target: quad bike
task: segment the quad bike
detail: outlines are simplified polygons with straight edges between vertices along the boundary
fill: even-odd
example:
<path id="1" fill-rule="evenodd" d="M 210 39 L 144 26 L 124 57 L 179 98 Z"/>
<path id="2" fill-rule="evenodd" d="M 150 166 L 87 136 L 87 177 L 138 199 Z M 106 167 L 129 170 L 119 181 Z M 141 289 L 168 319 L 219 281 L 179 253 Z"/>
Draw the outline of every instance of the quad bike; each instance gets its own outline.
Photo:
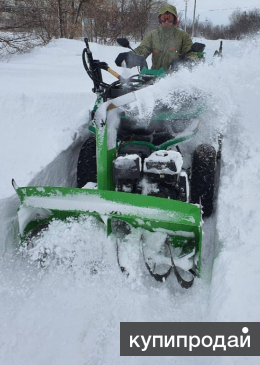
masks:
<path id="1" fill-rule="evenodd" d="M 181 287 L 189 288 L 200 271 L 201 265 L 202 231 L 202 216 L 207 217 L 212 214 L 214 207 L 214 185 L 216 169 L 220 160 L 220 149 L 217 156 L 215 148 L 207 144 L 201 144 L 195 148 L 191 166 L 185 166 L 185 159 L 179 146 L 181 142 L 189 140 L 195 136 L 200 126 L 200 117 L 205 109 L 205 101 L 198 96 L 182 95 L 182 106 L 176 111 L 162 104 L 156 106 L 149 121 L 142 124 L 135 109 L 129 109 L 129 105 L 137 100 L 138 94 L 145 88 L 155 84 L 157 80 L 165 75 L 164 70 L 149 70 L 144 66 L 139 74 L 125 80 L 105 63 L 93 59 L 87 38 L 85 38 L 86 47 L 83 51 L 83 64 L 94 85 L 93 91 L 97 96 L 89 128 L 93 135 L 86 140 L 80 151 L 77 168 L 77 187 L 18 187 L 13 179 L 13 185 L 22 203 L 18 211 L 21 240 L 27 240 L 47 226 L 52 219 L 65 219 L 82 215 L 91 215 L 104 222 L 107 228 L 107 234 L 115 236 L 117 260 L 121 270 L 127 272 L 127 268 L 121 260 L 124 238 L 132 229 L 140 228 L 145 232 L 141 236 L 141 251 L 148 271 L 157 281 L 164 281 L 173 270 Z M 146 231 L 157 233 L 162 233 L 166 239 L 155 248 L 151 247 L 146 238 Z M 116 77 L 117 81 L 109 85 L 103 81 L 101 70 L 106 70 Z M 118 39 L 124 46 L 130 46 L 126 40 Z"/>

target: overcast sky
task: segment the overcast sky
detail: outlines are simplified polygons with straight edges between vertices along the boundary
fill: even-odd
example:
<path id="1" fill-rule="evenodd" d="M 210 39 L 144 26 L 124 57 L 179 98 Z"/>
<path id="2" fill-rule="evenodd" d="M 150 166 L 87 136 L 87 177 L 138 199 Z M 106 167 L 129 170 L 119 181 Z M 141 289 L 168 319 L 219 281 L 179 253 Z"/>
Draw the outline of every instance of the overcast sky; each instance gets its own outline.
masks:
<path id="1" fill-rule="evenodd" d="M 256 7 L 260 8 L 260 0 L 196 0 L 196 17 L 199 15 L 199 21 L 211 20 L 214 25 L 221 24 L 227 25 L 229 22 L 229 17 L 236 9 L 240 9 L 244 11 L 247 11 Z M 183 15 L 184 17 L 185 4 L 185 0 L 169 0 L 168 3 L 174 4 L 177 8 L 177 12 L 183 11 Z M 195 0 L 188 0 L 187 17 L 193 19 L 194 2 Z"/>

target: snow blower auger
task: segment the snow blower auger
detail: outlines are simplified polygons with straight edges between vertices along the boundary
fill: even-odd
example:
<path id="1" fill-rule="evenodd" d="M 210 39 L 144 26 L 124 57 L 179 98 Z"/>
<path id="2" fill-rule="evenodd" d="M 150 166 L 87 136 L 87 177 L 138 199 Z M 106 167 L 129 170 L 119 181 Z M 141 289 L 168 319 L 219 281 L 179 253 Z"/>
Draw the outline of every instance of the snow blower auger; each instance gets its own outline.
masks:
<path id="1" fill-rule="evenodd" d="M 164 281 L 173 270 L 181 287 L 188 288 L 192 285 L 195 275 L 199 274 L 201 263 L 202 229 L 202 205 L 205 216 L 209 216 L 213 211 L 214 179 L 216 160 L 216 153 L 214 148 L 207 144 L 200 145 L 194 150 L 192 167 L 184 167 L 185 158 L 180 151 L 179 144 L 193 137 L 198 130 L 200 124 L 199 119 L 205 108 L 205 102 L 198 97 L 194 97 L 182 95 L 182 107 L 177 111 L 162 105 L 156 107 L 149 123 L 140 124 L 137 116 L 128 108 L 129 104 L 137 100 L 139 92 L 145 87 L 154 84 L 156 79 L 163 76 L 163 71 L 142 69 L 141 73 L 126 80 L 109 68 L 106 63 L 93 60 L 87 39 L 85 39 L 86 47 L 83 52 L 83 64 L 94 85 L 93 92 L 97 93 L 97 100 L 92 113 L 92 122 L 89 128 L 93 134 L 83 145 L 78 159 L 77 176 L 77 187 L 18 187 L 14 181 L 12 183 L 21 201 L 18 215 L 21 239 L 26 241 L 46 228 L 52 219 L 65 220 L 69 217 L 78 217 L 82 215 L 90 215 L 105 223 L 107 228 L 107 233 L 115 236 L 118 263 L 122 271 L 127 273 L 122 254 L 126 241 L 123 236 L 130 237 L 129 232 L 136 228 L 141 229 L 141 253 L 150 274 L 158 281 Z M 111 73 L 119 79 L 110 85 L 103 82 L 101 68 Z M 151 245 L 150 234 L 158 236 L 157 244 Z"/>

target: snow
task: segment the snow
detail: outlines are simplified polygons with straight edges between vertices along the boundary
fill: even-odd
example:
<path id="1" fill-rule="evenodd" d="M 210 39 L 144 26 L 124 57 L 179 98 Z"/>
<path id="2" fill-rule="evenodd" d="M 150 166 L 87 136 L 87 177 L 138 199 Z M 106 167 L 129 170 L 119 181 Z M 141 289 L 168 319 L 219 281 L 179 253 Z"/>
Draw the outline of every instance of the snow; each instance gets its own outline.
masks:
<path id="1" fill-rule="evenodd" d="M 156 95 L 165 98 L 171 90 L 195 90 L 202 89 L 210 106 L 202 118 L 202 125 L 196 139 L 217 144 L 213 136 L 216 131 L 223 133 L 223 154 L 217 213 L 203 224 L 202 278 L 195 280 L 193 287 L 188 290 L 180 288 L 172 274 L 164 283 L 157 283 L 149 275 L 139 254 L 140 229 L 132 231 L 128 244 L 132 274 L 127 279 L 117 267 L 115 241 L 106 237 L 104 225 L 90 218 L 82 218 L 78 221 L 54 222 L 39 240 L 36 251 L 17 250 L 18 236 L 17 208 L 20 203 L 12 188 L 11 179 L 15 178 L 19 186 L 34 185 L 75 186 L 76 162 L 79 150 L 88 134 L 87 125 L 90 110 L 95 103 L 95 96 L 91 91 L 92 86 L 82 66 L 81 55 L 84 42 L 61 39 L 27 54 L 14 56 L 9 62 L 0 61 L 1 87 L 0 94 L 1 116 L 0 154 L 1 158 L 1 277 L 1 363 L 8 365 L 39 364 L 156 364 L 158 358 L 119 358 L 120 321 L 156 321 L 175 322 L 226 321 L 247 322 L 260 320 L 258 283 L 260 279 L 259 212 L 260 190 L 259 145 L 259 107 L 260 81 L 259 72 L 260 36 L 240 41 L 223 41 L 224 58 L 213 60 L 212 56 L 220 41 L 196 40 L 207 44 L 207 62 L 192 73 L 183 69 L 178 74 L 159 81 L 157 88 L 150 88 L 147 100 L 141 95 L 137 102 L 146 101 L 144 115 L 150 115 Z M 228 357 L 194 358 L 179 357 L 174 359 L 175 364 L 245 364 L 258 364 L 257 358 Z M 94 57 L 105 61 L 116 71 L 124 76 L 130 71 L 115 67 L 114 60 L 122 48 L 90 44 Z M 44 270 L 36 259 L 45 248 L 56 254 Z M 174 360 L 166 357 L 159 360 L 163 364 L 170 364 Z M 157 232 L 150 239 L 156 243 L 158 236 L 166 233 Z M 105 82 L 113 82 L 114 78 L 107 73 Z M 193 141 L 186 141 L 187 149 Z"/>

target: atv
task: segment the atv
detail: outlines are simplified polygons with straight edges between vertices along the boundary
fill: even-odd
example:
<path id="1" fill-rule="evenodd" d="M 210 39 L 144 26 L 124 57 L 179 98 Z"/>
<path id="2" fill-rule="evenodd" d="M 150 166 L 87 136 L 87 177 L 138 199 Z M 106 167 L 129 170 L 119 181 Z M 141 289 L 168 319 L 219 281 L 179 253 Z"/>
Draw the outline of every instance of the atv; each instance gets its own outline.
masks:
<path id="1" fill-rule="evenodd" d="M 136 228 L 142 229 L 140 251 L 150 274 L 158 281 L 164 281 L 173 270 L 182 288 L 189 288 L 200 271 L 201 265 L 202 231 L 202 217 L 210 217 L 214 208 L 214 185 L 216 168 L 220 157 L 220 150 L 217 157 L 215 148 L 208 144 L 201 144 L 194 149 L 191 166 L 187 165 L 179 145 L 195 136 L 200 126 L 200 118 L 206 108 L 205 100 L 198 95 L 194 97 L 185 94 L 181 95 L 181 103 L 179 109 L 175 110 L 159 103 L 155 108 L 148 122 L 140 124 L 140 116 L 137 110 L 128 106 L 136 101 L 140 92 L 165 76 L 164 70 L 148 70 L 145 64 L 139 73 L 127 79 L 123 78 L 105 63 L 93 59 L 87 38 L 84 38 L 86 46 L 82 55 L 84 67 L 94 84 L 93 91 L 98 96 L 91 115 L 91 122 L 89 128 L 93 135 L 84 142 L 79 155 L 77 169 L 77 187 L 18 187 L 13 179 L 13 185 L 22 203 L 18 212 L 21 240 L 28 242 L 54 219 L 65 219 L 82 215 L 91 215 L 106 223 L 108 235 L 112 234 L 115 238 L 117 261 L 122 271 L 128 273 L 122 258 L 127 235 Z M 162 233 L 163 241 L 152 247 L 146 234 L 147 231 L 157 234 Z M 118 79 L 111 84 L 106 84 L 103 80 L 101 70 L 106 70 Z M 126 47 L 130 47 L 126 39 L 118 39 L 119 43 Z M 180 95 L 175 95 L 176 100 Z"/>

